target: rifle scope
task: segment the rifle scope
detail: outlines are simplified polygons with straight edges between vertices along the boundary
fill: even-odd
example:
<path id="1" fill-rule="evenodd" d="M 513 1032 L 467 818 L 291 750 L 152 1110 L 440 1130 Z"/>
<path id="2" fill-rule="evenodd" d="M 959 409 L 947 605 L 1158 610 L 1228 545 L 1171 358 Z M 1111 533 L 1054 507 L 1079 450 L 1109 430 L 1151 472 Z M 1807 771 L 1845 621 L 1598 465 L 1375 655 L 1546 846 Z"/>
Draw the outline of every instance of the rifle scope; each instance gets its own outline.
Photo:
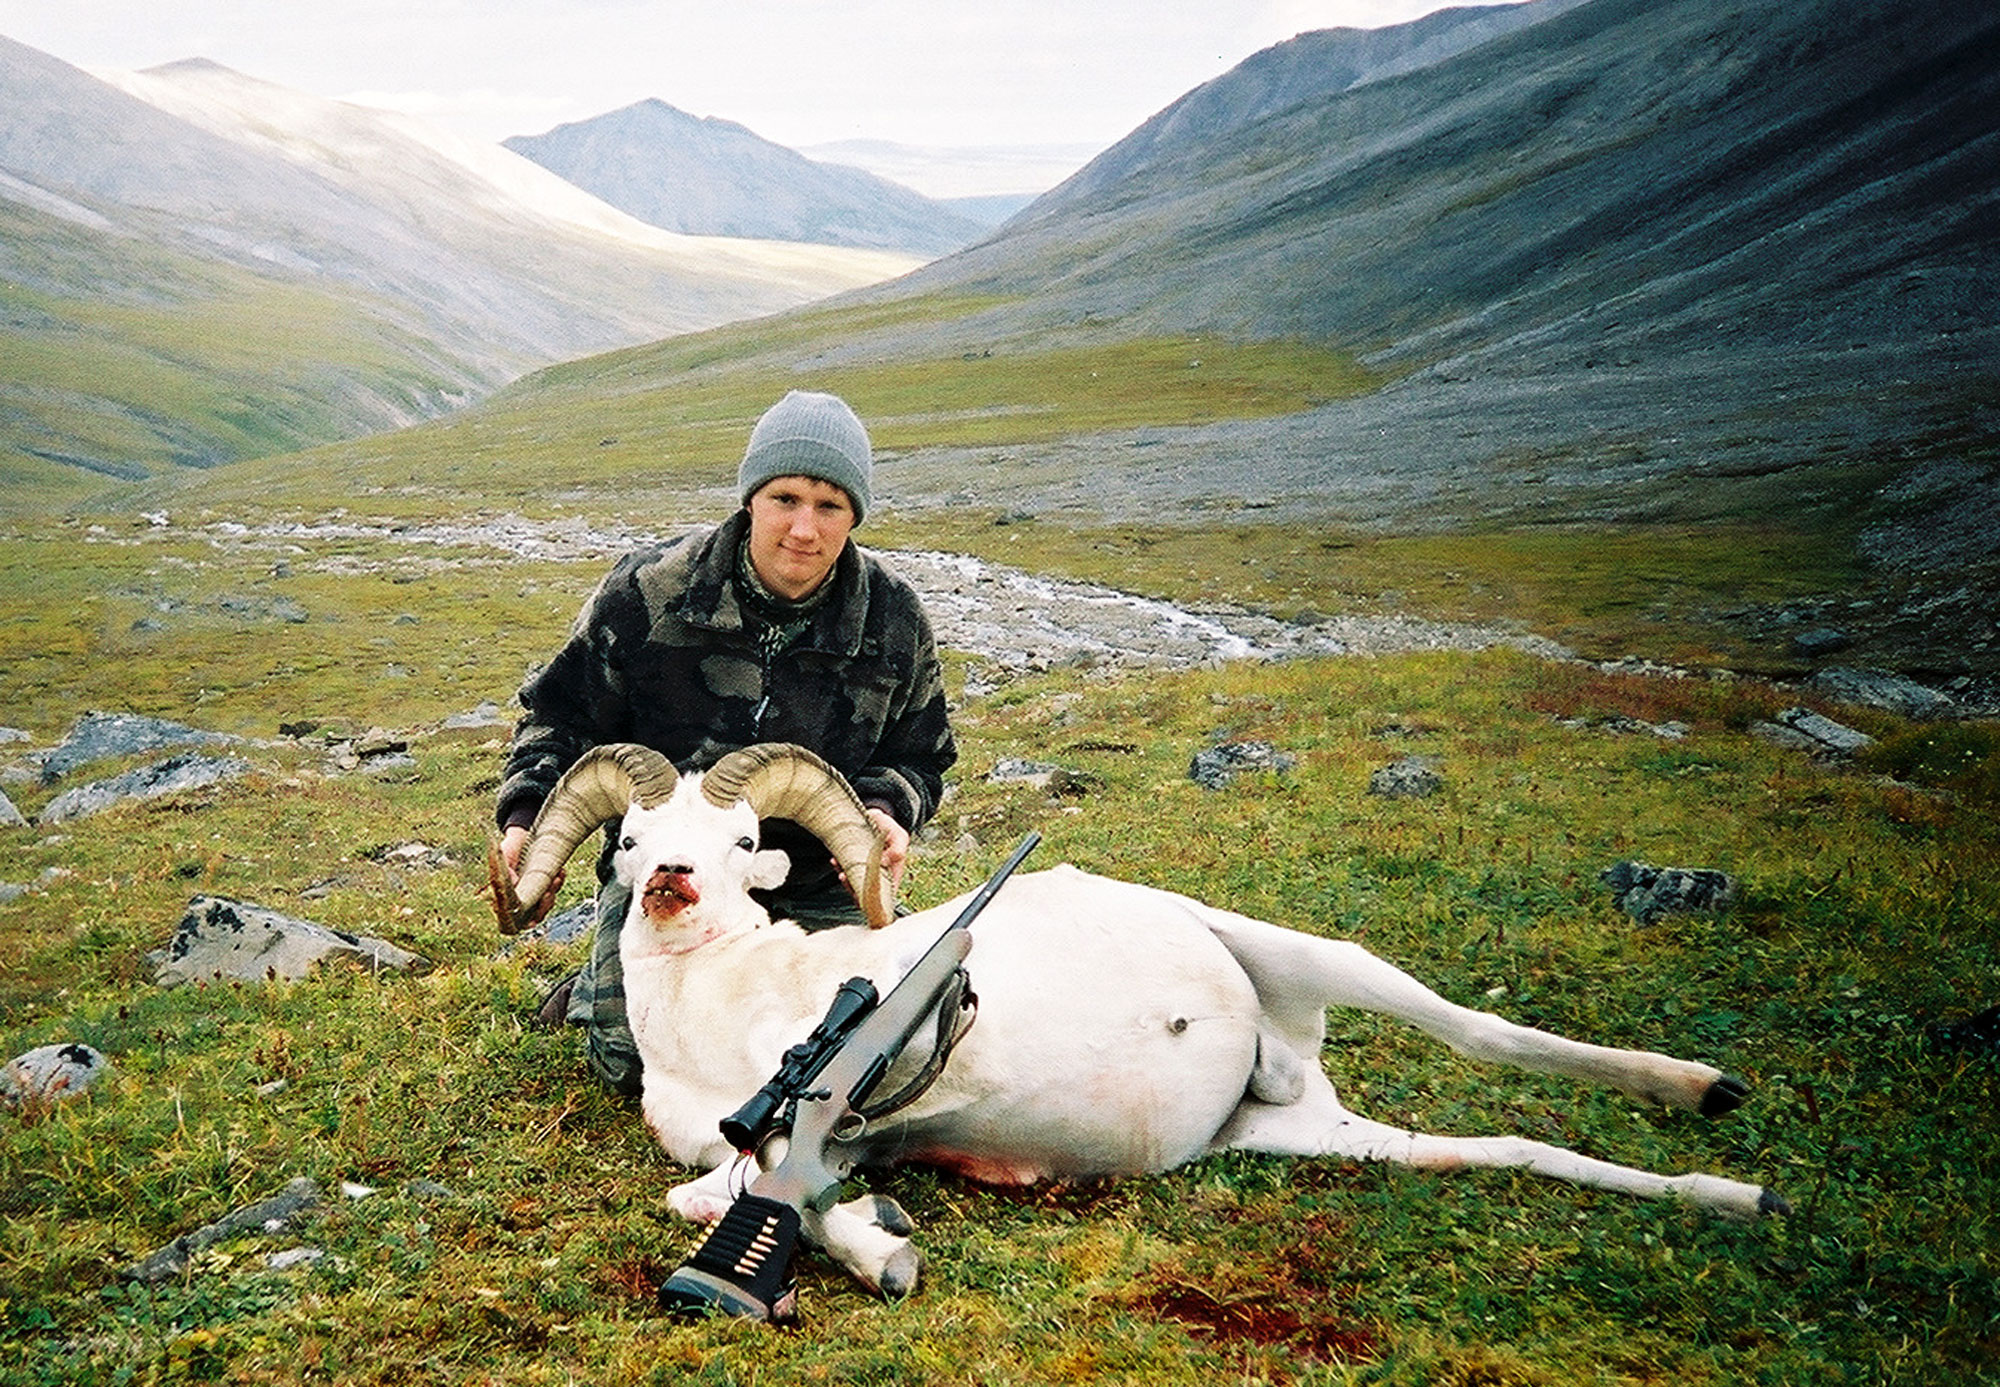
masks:
<path id="1" fill-rule="evenodd" d="M 854 977 L 841 984 L 828 1011 L 807 1039 L 787 1049 L 777 1073 L 734 1113 L 719 1124 L 722 1136 L 739 1152 L 755 1152 L 781 1123 L 785 1111 L 793 1102 L 808 1095 L 810 1084 L 837 1054 L 851 1032 L 879 1001 L 877 990 L 866 977 Z"/>

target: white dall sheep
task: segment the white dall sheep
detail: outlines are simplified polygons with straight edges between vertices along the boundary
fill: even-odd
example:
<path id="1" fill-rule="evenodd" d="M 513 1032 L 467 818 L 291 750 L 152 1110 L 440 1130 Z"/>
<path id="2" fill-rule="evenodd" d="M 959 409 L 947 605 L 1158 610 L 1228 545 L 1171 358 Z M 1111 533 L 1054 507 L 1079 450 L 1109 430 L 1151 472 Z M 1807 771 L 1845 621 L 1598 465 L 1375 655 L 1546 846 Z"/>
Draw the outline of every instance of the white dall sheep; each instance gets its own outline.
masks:
<path id="1" fill-rule="evenodd" d="M 1639 1100 L 1717 1115 L 1743 1101 L 1745 1084 L 1705 1064 L 1572 1041 L 1453 1004 L 1354 943 L 1310 936 L 1170 893 L 1061 867 L 1011 878 L 975 923 L 968 966 L 979 1001 L 976 1021 L 929 1092 L 858 1137 L 857 1164 L 929 1163 L 995 1184 L 1156 1172 L 1222 1149 L 1394 1161 L 1425 1167 L 1508 1166 L 1636 1195 L 1671 1196 L 1739 1218 L 1784 1211 L 1784 1202 L 1765 1188 L 1707 1174 L 1655 1175 L 1518 1137 L 1451 1137 L 1417 1134 L 1357 1116 L 1343 1107 L 1319 1062 L 1327 1006 L 1355 1006 L 1405 1019 L 1467 1056 L 1609 1085 Z M 641 747 L 601 747 L 571 768 L 542 811 L 514 889 L 495 889 L 504 929 L 537 907 L 569 855 L 598 825 L 622 818 L 615 870 L 634 896 L 621 941 L 630 1022 L 644 1060 L 643 1115 L 671 1158 L 710 1173 L 671 1192 L 672 1207 L 698 1222 L 718 1219 L 729 1204 L 732 1152 L 717 1127 L 775 1072 L 786 1049 L 811 1032 L 845 979 L 866 975 L 884 995 L 956 915 L 960 900 L 895 920 L 879 870 L 879 847 L 849 787 L 819 759 L 795 747 L 750 747 L 700 776 L 677 777 L 670 763 Z M 784 854 L 758 850 L 761 817 L 798 820 L 829 845 L 876 927 L 809 932 L 770 919 L 747 892 L 783 879 Z M 899 1294 L 913 1283 L 918 1263 L 892 1204 L 862 1200 L 807 1221 L 806 1231 L 873 1288 Z"/>

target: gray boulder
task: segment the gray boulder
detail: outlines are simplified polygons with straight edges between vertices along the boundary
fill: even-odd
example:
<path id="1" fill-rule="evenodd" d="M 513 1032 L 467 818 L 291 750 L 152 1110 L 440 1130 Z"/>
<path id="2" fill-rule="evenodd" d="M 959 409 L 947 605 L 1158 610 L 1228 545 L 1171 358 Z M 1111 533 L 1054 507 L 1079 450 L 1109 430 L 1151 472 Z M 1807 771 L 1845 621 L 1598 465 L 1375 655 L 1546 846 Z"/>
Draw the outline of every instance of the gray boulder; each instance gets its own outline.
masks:
<path id="1" fill-rule="evenodd" d="M 1815 674 L 1809 682 L 1812 688 L 1842 702 L 1883 709 L 1914 720 L 1950 717 L 1956 710 L 1956 705 L 1950 697 L 1906 677 L 1889 672 L 1845 667 L 1830 667 Z"/>
<path id="2" fill-rule="evenodd" d="M 1019 784 L 1043 790 L 1053 796 L 1081 797 L 1102 786 L 1095 778 L 1057 765 L 1016 758 L 1002 758 L 986 776 L 990 784 Z"/>
<path id="3" fill-rule="evenodd" d="M 239 739 L 166 720 L 133 714 L 91 712 L 81 716 L 63 742 L 41 758 L 43 783 L 51 784 L 83 765 L 115 757 L 140 754 L 170 747 L 230 744 Z"/>
<path id="4" fill-rule="evenodd" d="M 244 776 L 252 769 L 248 762 L 234 757 L 209 757 L 190 752 L 63 792 L 44 807 L 36 822 L 45 826 L 57 825 L 98 813 L 126 800 L 155 798 Z"/>
<path id="5" fill-rule="evenodd" d="M 473 729 L 507 726 L 510 722 L 499 705 L 491 700 L 485 700 L 469 711 L 453 714 L 445 718 L 441 725 L 444 730 Z"/>
<path id="6" fill-rule="evenodd" d="M 1392 799 L 1421 798 L 1435 794 L 1443 790 L 1444 782 L 1431 759 L 1422 757 L 1406 757 L 1370 773 L 1369 794 Z"/>
<path id="7" fill-rule="evenodd" d="M 103 1054 L 89 1045 L 78 1043 L 48 1044 L 11 1059 L 0 1074 L 0 1105 L 17 1112 L 43 1109 L 79 1096 L 110 1071 L 110 1063 Z"/>
<path id="8" fill-rule="evenodd" d="M 1874 739 L 1865 734 L 1803 707 L 1793 707 L 1779 714 L 1774 721 L 1754 723 L 1751 732 L 1766 741 L 1823 756 L 1849 756 L 1874 744 Z"/>
<path id="9" fill-rule="evenodd" d="M 553 945 L 564 945 L 577 942 L 586 937 L 596 925 L 597 899 L 592 897 L 554 914 L 536 928 L 533 935 L 542 942 Z"/>
<path id="10" fill-rule="evenodd" d="M 13 827 L 27 827 L 27 821 L 21 812 L 4 791 L 0 791 L 0 828 Z"/>
<path id="11" fill-rule="evenodd" d="M 1607 869 L 1600 878 L 1611 890 L 1618 907 L 1640 923 L 1649 924 L 1670 913 L 1720 912 L 1733 904 L 1737 895 L 1737 882 L 1726 873 L 1711 869 L 1662 868 L 1635 861 L 1622 861 Z"/>
<path id="12" fill-rule="evenodd" d="M 557 911 L 535 926 L 505 941 L 497 955 L 504 958 L 520 947 L 531 944 L 564 946 L 576 943 L 588 937 L 596 923 L 597 899 L 593 896 Z"/>
<path id="13" fill-rule="evenodd" d="M 269 978 L 301 980 L 322 964 L 362 967 L 374 971 L 420 971 L 430 966 L 426 958 L 383 940 L 332 929 L 259 906 L 217 897 L 194 896 L 168 945 L 146 956 L 155 971 L 155 982 L 164 987 L 222 979 L 262 982 Z"/>
<path id="14" fill-rule="evenodd" d="M 1260 771 L 1287 772 L 1296 767 L 1297 758 L 1265 741 L 1245 740 L 1225 742 L 1199 752 L 1191 760 L 1188 773 L 1190 779 L 1210 790 L 1222 790 L 1241 774 Z"/>
<path id="15" fill-rule="evenodd" d="M 1060 766 L 1019 758 L 1001 758 L 986 777 L 989 783 L 1024 783 L 1039 789 L 1051 786 L 1056 777 L 1064 773 Z"/>

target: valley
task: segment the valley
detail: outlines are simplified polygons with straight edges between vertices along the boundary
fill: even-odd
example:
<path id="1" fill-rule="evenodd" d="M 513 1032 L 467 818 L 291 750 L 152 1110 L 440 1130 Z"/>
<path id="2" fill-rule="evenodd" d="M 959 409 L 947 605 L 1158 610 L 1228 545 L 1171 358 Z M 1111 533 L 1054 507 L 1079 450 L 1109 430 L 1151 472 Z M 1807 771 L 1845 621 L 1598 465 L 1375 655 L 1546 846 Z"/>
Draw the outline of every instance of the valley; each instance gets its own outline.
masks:
<path id="1" fill-rule="evenodd" d="M 0 1111 L 0 1383 L 970 1383 L 1953 1384 L 1979 1379 L 2000 1346 L 2000 1171 L 1990 1148 L 2000 841 L 2000 17 L 1940 0 L 1544 0 L 1298 35 L 1191 90 L 1000 225 L 973 232 L 916 203 L 864 222 L 791 159 L 737 127 L 642 103 L 592 123 L 594 168 L 690 184 L 647 214 L 770 215 L 753 239 L 652 226 L 517 156 L 195 60 L 107 80 L 0 39 L 0 1015 L 9 1047 L 92 1046 L 108 1063 L 90 1091 Z M 1719 1122 L 1547 1076 L 1494 1073 L 1358 1008 L 1330 1014 L 1323 1061 L 1357 1111 L 1407 1128 L 1526 1135 L 1632 1165 L 1768 1180 L 1794 1212 L 1745 1224 L 1514 1174 L 1225 1153 L 1149 1179 L 996 1189 L 924 1167 L 864 1172 L 927 1230 L 920 1290 L 883 1303 L 807 1255 L 801 1332 L 665 1320 L 653 1293 L 693 1240 L 663 1198 L 682 1173 L 537 1010 L 582 952 L 569 936 L 498 937 L 481 893 L 513 703 L 616 554 L 730 512 L 746 430 L 789 387 L 840 392 L 872 430 L 875 499 L 858 537 L 920 589 L 937 625 L 959 754 L 905 884 L 918 908 L 967 890 L 1030 828 L 1062 860 L 1373 949 L 1457 1002 L 1582 1038 L 1673 1051 L 1744 1075 L 1752 1100 Z M 168 985 L 154 963 L 187 915 L 221 902 L 394 946 L 423 964 Z M 79 750 L 94 714 L 139 714 L 231 754 L 208 778 L 173 781 L 149 749 Z M 1654 866 L 1727 875 L 1728 905 L 1645 918 L 1610 886 Z M 1835 673 L 1891 671 L 1928 701 L 1887 708 Z M 64 795 L 130 775 L 179 791 L 139 800 Z M 279 1229 L 239 1213 L 303 1188 L 314 1201 Z M 1219 784 L 1194 768 L 1242 747 L 1265 753 Z M 754 158 L 753 189 L 694 186 Z M 561 904 L 584 908 L 595 885 L 579 860 Z"/>

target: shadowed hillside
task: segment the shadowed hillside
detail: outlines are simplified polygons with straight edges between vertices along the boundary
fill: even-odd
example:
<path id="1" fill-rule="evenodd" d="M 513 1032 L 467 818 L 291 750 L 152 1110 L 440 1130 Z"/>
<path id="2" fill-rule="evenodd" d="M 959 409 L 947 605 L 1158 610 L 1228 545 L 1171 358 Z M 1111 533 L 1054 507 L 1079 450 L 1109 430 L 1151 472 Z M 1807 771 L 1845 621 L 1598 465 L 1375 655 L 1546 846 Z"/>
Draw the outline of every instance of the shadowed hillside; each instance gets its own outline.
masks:
<path id="1" fill-rule="evenodd" d="M 1993 323 L 1976 309 L 2000 239 L 2000 15 L 1932 0 L 1907 6 L 1683 0 L 1593 0 L 1402 74 L 1345 84 L 1382 39 L 1348 30 L 1302 36 L 1197 90 L 1033 206 L 990 243 L 925 270 L 895 292 L 950 288 L 1031 295 L 1000 323 L 1047 330 L 1110 322 L 1119 328 L 1332 338 L 1414 365 L 1467 355 L 1515 370 L 1592 357 L 1719 350 L 1742 340 L 1824 347 L 1861 339 L 1963 360 L 1981 348 Z"/>

